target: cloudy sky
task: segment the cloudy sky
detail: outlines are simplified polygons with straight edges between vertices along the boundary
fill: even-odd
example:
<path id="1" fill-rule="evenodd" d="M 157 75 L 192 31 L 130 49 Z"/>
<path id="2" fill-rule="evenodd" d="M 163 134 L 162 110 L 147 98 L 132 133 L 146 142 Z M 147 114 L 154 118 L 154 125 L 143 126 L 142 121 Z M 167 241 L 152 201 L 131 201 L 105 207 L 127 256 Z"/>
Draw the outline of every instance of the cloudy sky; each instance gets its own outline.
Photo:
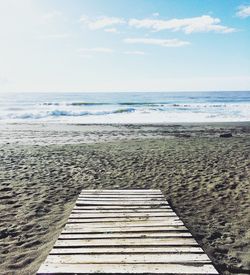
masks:
<path id="1" fill-rule="evenodd" d="M 250 1 L 225 0 L 89 0 L 0 0 L 0 92 L 47 92 L 108 91 L 171 91 L 250 90 Z"/>

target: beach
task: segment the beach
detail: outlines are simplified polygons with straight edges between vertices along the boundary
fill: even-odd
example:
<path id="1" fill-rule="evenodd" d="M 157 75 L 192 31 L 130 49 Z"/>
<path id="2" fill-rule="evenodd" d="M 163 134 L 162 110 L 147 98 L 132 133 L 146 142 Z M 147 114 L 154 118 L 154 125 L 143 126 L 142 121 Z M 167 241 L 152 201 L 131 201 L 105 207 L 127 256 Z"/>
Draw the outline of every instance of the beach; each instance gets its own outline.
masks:
<path id="1" fill-rule="evenodd" d="M 250 40 L 250 1 L 146 0 L 55 0 L 0 0 L 0 252 L 0 275 L 34 275 L 46 272 L 76 275 L 87 273 L 133 274 L 206 275 L 250 275 Z"/>
<path id="2" fill-rule="evenodd" d="M 105 125 L 33 124 L 0 124 L 0 211 L 1 215 L 0 230 L 0 275 L 16 274 L 25 275 L 34 274 L 45 259 L 65 224 L 81 189 L 161 189 L 166 198 L 198 242 L 209 256 L 221 275 L 249 274 L 250 270 L 250 213 L 249 209 L 250 201 L 249 181 L 250 177 L 250 122 L 239 123 L 218 123 L 130 125 Z"/>

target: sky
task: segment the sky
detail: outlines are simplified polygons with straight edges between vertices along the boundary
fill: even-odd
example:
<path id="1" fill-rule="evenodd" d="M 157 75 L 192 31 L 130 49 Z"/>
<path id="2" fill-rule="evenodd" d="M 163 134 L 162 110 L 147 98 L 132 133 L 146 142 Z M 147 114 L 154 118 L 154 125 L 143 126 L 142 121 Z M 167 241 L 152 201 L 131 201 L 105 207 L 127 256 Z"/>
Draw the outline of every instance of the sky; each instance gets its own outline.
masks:
<path id="1" fill-rule="evenodd" d="M 0 0 L 0 93 L 21 92 L 79 92 L 172 91 L 229 91 L 250 90 L 250 1 L 238 0 L 104 0 Z"/>

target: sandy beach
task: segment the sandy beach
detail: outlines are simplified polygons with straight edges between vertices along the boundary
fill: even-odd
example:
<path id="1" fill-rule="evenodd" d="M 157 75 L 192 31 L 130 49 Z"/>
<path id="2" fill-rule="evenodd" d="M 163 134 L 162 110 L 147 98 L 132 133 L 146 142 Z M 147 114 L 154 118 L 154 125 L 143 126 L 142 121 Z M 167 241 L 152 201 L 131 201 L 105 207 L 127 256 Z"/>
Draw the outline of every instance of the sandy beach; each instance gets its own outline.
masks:
<path id="1" fill-rule="evenodd" d="M 249 181 L 250 177 L 250 123 L 213 124 L 157 125 L 58 125 L 14 125 L 16 124 L 0 125 L 0 214 L 0 274 L 5 275 L 13 274 L 24 275 L 35 274 L 40 265 L 44 261 L 66 222 L 77 197 L 82 189 L 116 189 L 157 188 L 161 189 L 169 202 L 202 247 L 212 260 L 221 275 L 250 274 L 250 213 L 249 209 L 250 201 Z M 219 137 L 228 133 L 233 135 L 229 138 Z"/>

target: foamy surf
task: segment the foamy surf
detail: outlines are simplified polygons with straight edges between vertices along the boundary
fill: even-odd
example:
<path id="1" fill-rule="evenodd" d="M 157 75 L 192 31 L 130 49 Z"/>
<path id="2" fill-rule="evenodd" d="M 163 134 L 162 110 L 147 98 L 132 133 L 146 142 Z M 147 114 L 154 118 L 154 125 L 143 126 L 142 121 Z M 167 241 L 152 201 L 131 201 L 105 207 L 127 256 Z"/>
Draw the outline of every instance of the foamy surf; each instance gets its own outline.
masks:
<path id="1" fill-rule="evenodd" d="M 39 122 L 76 123 L 87 124 L 92 123 L 96 124 L 123 123 L 169 123 L 192 122 L 233 122 L 250 121 L 250 92 L 211 92 L 209 93 L 124 93 L 120 93 L 95 94 L 91 93 L 73 94 L 34 94 L 10 95 L 3 97 L 0 106 L 0 122 Z"/>

